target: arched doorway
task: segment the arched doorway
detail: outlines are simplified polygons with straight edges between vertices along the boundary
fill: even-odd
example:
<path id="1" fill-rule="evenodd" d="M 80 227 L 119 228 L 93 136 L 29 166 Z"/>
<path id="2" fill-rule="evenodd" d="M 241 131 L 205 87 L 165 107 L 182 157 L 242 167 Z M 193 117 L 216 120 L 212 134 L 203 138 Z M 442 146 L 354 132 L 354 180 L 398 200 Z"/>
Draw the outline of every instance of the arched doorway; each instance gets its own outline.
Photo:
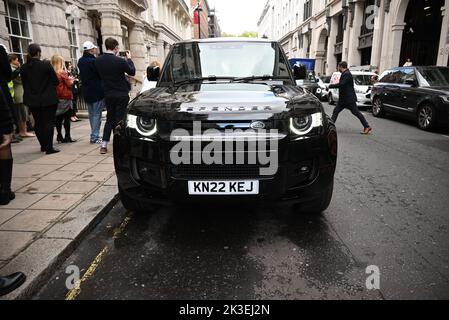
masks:
<path id="1" fill-rule="evenodd" d="M 316 53 L 315 55 L 316 59 L 316 64 L 315 71 L 316 73 L 321 75 L 325 75 L 326 71 L 328 44 L 328 32 L 326 28 L 323 28 L 320 33 L 319 35 Z"/>
<path id="2" fill-rule="evenodd" d="M 437 61 L 439 44 L 442 25 L 442 18 L 441 9 L 444 5 L 445 0 L 429 0 L 425 1 L 409 1 L 406 12 L 404 21 L 406 25 L 403 32 L 400 59 L 400 65 L 404 64 L 409 57 L 414 65 L 435 65 Z"/>

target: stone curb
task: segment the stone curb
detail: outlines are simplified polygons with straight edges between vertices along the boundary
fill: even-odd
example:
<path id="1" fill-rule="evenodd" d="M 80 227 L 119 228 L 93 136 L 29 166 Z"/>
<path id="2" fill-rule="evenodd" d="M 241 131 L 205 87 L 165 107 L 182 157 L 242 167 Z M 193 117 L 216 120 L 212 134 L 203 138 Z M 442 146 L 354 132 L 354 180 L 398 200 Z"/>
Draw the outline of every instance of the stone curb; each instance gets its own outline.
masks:
<path id="1" fill-rule="evenodd" d="M 112 195 L 109 201 L 102 202 L 98 202 L 97 195 L 102 192 L 106 195 L 110 193 L 117 186 L 107 186 L 103 185 L 65 216 L 78 216 L 87 208 L 83 208 L 83 204 L 90 200 L 105 204 L 102 208 L 96 207 L 96 212 L 90 212 L 86 221 L 82 221 L 78 231 L 74 238 L 48 237 L 47 233 L 51 234 L 52 228 L 48 231 L 40 238 L 23 252 L 2 268 L 1 272 L 13 273 L 21 270 L 27 274 L 27 282 L 21 287 L 8 295 L 4 296 L 0 300 L 22 300 L 31 299 L 44 284 L 48 281 L 50 277 L 65 261 L 75 250 L 81 242 L 98 224 L 117 203 L 120 200 L 116 190 Z M 55 227 L 59 226 L 56 223 Z"/>

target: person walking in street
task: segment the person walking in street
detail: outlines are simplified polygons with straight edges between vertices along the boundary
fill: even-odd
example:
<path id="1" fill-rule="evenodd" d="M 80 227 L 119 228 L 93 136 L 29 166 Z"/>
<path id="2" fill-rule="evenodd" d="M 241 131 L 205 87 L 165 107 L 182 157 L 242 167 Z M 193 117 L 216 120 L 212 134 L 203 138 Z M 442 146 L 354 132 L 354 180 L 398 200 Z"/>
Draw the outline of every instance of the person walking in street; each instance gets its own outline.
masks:
<path id="1" fill-rule="evenodd" d="M 27 107 L 23 103 L 23 93 L 24 93 L 21 76 L 20 75 L 21 67 L 21 63 L 18 56 L 15 54 L 8 55 L 9 61 L 12 71 L 12 79 L 14 94 L 13 100 L 18 116 L 18 124 L 19 134 L 21 138 L 26 138 L 35 137 L 35 135 L 28 132 L 27 127 L 27 123 L 29 119 L 29 111 Z"/>
<path id="2" fill-rule="evenodd" d="M 24 102 L 30 109 L 35 121 L 35 132 L 41 146 L 41 151 L 50 154 L 56 153 L 60 151 L 53 147 L 53 141 L 57 107 L 59 101 L 56 89 L 59 83 L 58 78 L 53 68 L 49 62 L 41 60 L 41 47 L 37 44 L 30 44 L 28 52 L 28 61 L 22 66 L 21 74 L 24 91 Z"/>
<path id="3" fill-rule="evenodd" d="M 71 122 L 73 103 L 73 97 L 72 88 L 74 84 L 75 79 L 71 76 L 69 74 L 65 66 L 65 62 L 63 56 L 56 55 L 51 58 L 51 63 L 57 75 L 59 83 L 57 87 L 57 93 L 59 100 L 56 115 L 56 119 L 57 141 L 60 143 L 72 143 L 77 141 L 72 139 L 70 131 L 71 131 Z M 65 137 L 63 137 L 62 132 L 62 125 L 64 124 L 65 133 Z"/>
<path id="4" fill-rule="evenodd" d="M 99 57 L 96 61 L 96 66 L 104 85 L 105 101 L 107 112 L 107 121 L 104 129 L 103 140 L 100 152 L 102 154 L 106 154 L 108 150 L 108 144 L 110 140 L 112 132 L 118 123 L 124 118 L 129 100 L 130 85 L 125 75 L 136 76 L 136 70 L 129 51 L 128 50 L 123 58 L 118 57 L 120 50 L 118 41 L 113 38 L 106 38 L 105 45 L 107 50 L 105 54 Z"/>
<path id="5" fill-rule="evenodd" d="M 83 45 L 84 52 L 83 57 L 79 60 L 78 65 L 82 87 L 81 92 L 87 105 L 91 129 L 90 142 L 92 144 L 101 144 L 102 140 L 100 137 L 100 132 L 103 107 L 104 107 L 104 94 L 102 81 L 95 64 L 98 47 L 94 45 L 91 41 L 86 41 Z"/>
<path id="6" fill-rule="evenodd" d="M 13 165 L 13 160 L 11 146 L 12 139 L 14 128 L 11 110 L 13 107 L 12 99 L 8 87 L 8 82 L 10 82 L 12 78 L 12 71 L 9 62 L 7 48 L 0 44 L 0 205 L 6 205 L 16 198 L 11 189 Z"/>
<path id="7" fill-rule="evenodd" d="M 335 124 L 339 115 L 344 109 L 350 110 L 352 114 L 358 118 L 363 125 L 364 129 L 361 133 L 366 135 L 372 132 L 372 129 L 363 115 L 359 110 L 357 106 L 357 98 L 354 87 L 354 82 L 353 77 L 351 73 L 348 68 L 347 62 L 343 61 L 338 66 L 338 68 L 341 73 L 340 82 L 337 84 L 332 84 L 327 87 L 330 89 L 339 89 L 339 100 L 333 112 L 332 119 Z"/>

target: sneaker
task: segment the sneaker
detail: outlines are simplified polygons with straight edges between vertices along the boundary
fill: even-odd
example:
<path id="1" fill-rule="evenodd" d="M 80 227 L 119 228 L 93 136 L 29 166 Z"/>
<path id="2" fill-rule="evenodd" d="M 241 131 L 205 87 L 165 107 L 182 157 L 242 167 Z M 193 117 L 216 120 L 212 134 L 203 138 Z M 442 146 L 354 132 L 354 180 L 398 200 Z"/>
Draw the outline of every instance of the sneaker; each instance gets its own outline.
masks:
<path id="1" fill-rule="evenodd" d="M 370 127 L 369 128 L 365 128 L 364 131 L 361 132 L 362 135 L 367 135 L 371 133 L 373 129 Z"/>
<path id="2" fill-rule="evenodd" d="M 102 139 L 97 139 L 99 140 L 91 140 L 90 143 L 93 144 L 102 144 L 103 140 L 102 142 Z"/>
<path id="3" fill-rule="evenodd" d="M 108 151 L 106 147 L 101 147 L 100 152 L 100 154 L 107 154 Z"/>

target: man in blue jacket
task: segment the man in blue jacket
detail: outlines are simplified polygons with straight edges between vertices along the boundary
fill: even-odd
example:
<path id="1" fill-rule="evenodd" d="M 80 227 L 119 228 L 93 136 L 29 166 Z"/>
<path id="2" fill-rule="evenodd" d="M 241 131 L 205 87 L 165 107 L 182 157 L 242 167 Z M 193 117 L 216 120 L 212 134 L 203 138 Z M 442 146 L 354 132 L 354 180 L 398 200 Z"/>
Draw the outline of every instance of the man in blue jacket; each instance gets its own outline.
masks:
<path id="1" fill-rule="evenodd" d="M 104 105 L 104 93 L 101 78 L 95 65 L 97 51 L 98 47 L 94 45 L 91 41 L 86 41 L 83 46 L 84 52 L 83 57 L 79 60 L 78 65 L 82 86 L 82 93 L 85 101 L 88 107 L 89 118 L 90 122 L 91 130 L 90 142 L 93 144 L 98 143 L 98 144 L 102 143 L 102 139 L 100 137 L 100 133 L 102 112 Z"/>
<path id="2" fill-rule="evenodd" d="M 112 132 L 120 121 L 124 119 L 127 106 L 129 102 L 129 94 L 131 87 L 126 75 L 132 76 L 136 76 L 136 69 L 132 60 L 129 52 L 126 52 L 126 56 L 122 58 L 118 56 L 120 50 L 118 41 L 113 38 L 107 38 L 105 41 L 105 46 L 107 50 L 104 55 L 100 56 L 95 63 L 103 82 L 105 97 L 105 102 L 107 110 L 107 121 L 104 129 L 103 140 L 100 152 L 105 155 L 108 151 L 107 147 L 111 137 Z"/>
<path id="3" fill-rule="evenodd" d="M 347 62 L 344 61 L 339 64 L 338 68 L 341 73 L 340 83 L 336 84 L 329 85 L 329 90 L 334 88 L 339 89 L 339 99 L 338 103 L 333 112 L 332 119 L 335 123 L 338 117 L 339 113 L 345 109 L 349 109 L 353 115 L 357 117 L 363 125 L 364 129 L 361 133 L 365 135 L 371 133 L 372 129 L 363 115 L 359 110 L 357 106 L 357 98 L 354 87 L 354 82 L 353 77 L 350 71 L 349 71 Z"/>

